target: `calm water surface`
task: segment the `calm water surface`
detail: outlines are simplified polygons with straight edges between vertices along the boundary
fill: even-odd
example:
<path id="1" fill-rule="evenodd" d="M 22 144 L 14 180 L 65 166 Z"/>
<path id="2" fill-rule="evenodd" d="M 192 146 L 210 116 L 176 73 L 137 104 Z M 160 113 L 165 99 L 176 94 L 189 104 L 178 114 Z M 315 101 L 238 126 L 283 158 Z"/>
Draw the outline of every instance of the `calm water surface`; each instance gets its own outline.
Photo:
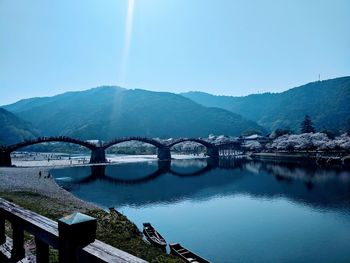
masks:
<path id="1" fill-rule="evenodd" d="M 170 163 L 153 161 L 105 166 L 67 168 L 54 170 L 53 175 L 60 185 L 80 198 L 97 204 L 105 208 L 113 206 L 126 215 L 142 229 L 142 222 L 151 222 L 164 236 L 168 242 L 178 242 L 213 262 L 350 262 L 350 171 L 343 169 L 329 168 L 239 160 L 218 160 L 177 160 Z"/>

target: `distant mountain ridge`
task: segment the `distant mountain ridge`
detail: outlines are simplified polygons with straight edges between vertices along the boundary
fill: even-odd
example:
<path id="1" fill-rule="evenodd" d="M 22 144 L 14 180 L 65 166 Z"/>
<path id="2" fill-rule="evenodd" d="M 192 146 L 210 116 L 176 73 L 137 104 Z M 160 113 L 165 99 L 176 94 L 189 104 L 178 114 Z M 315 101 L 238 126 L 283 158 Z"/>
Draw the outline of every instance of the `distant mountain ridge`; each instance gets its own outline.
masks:
<path id="1" fill-rule="evenodd" d="M 343 77 L 334 79 L 311 83 L 279 93 L 254 94 L 243 97 L 217 96 L 201 92 L 192 92 L 177 94 L 166 92 L 155 92 L 138 89 L 130 90 L 113 86 L 104 86 L 83 91 L 73 92 L 67 92 L 56 96 L 24 99 L 4 107 L 8 112 L 3 109 L 0 116 L 5 116 L 0 123 L 2 130 L 0 142 L 6 140 L 12 142 L 38 135 L 63 135 L 86 139 L 99 139 L 106 140 L 121 136 L 144 136 L 165 138 L 172 137 L 206 137 L 210 134 L 221 134 L 237 136 L 248 130 L 267 132 L 279 128 L 289 128 L 299 133 L 300 123 L 306 114 L 310 115 L 318 130 L 329 129 L 336 131 L 349 129 L 350 121 L 350 77 Z"/>
<path id="2" fill-rule="evenodd" d="M 299 87 L 293 88 L 281 93 L 274 93 L 254 94 L 243 97 L 217 96 L 201 92 L 193 92 L 181 93 L 181 95 L 205 106 L 222 108 L 241 115 L 246 118 L 255 121 L 260 125 L 271 131 L 278 128 L 289 128 L 297 132 L 299 131 L 300 123 L 306 114 L 310 115 L 318 130 L 329 129 L 337 131 L 346 129 L 350 120 L 350 77 L 342 77 L 333 79 L 309 83 Z"/>
<path id="3" fill-rule="evenodd" d="M 5 145 L 15 143 L 27 139 L 33 138 L 39 135 L 39 132 L 29 123 L 19 118 L 12 113 L 7 111 L 0 107 L 0 145 Z"/>
<path id="4" fill-rule="evenodd" d="M 247 130 L 259 130 L 264 132 L 264 128 L 251 121 L 244 118 L 239 115 L 223 109 L 206 107 L 180 95 L 166 92 L 155 92 L 137 89 L 130 90 L 112 86 L 104 86 L 84 91 L 64 93 L 56 96 L 50 97 L 25 99 L 3 107 L 21 118 L 32 123 L 44 135 L 62 135 L 75 137 L 83 139 L 98 139 L 107 140 L 121 136 L 144 136 L 165 138 L 172 137 L 207 137 L 210 133 L 219 134 L 238 135 Z"/>

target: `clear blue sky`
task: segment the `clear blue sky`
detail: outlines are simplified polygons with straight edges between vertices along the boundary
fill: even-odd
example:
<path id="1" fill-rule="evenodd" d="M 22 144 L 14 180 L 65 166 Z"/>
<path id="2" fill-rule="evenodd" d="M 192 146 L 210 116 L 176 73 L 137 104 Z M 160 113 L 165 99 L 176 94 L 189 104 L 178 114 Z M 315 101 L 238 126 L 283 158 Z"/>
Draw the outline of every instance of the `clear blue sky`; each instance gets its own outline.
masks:
<path id="1" fill-rule="evenodd" d="M 0 0 L 0 105 L 12 102 L 22 98 L 51 95 L 73 90 L 82 90 L 101 85 L 119 85 L 129 88 L 142 88 L 152 90 L 178 92 L 196 90 L 225 95 L 242 95 L 266 91 L 277 92 L 318 79 L 319 72 L 322 79 L 350 75 L 350 0 L 250 0 L 135 0 L 132 18 L 127 19 L 128 0 L 59 0 L 55 1 L 39 0 Z"/>

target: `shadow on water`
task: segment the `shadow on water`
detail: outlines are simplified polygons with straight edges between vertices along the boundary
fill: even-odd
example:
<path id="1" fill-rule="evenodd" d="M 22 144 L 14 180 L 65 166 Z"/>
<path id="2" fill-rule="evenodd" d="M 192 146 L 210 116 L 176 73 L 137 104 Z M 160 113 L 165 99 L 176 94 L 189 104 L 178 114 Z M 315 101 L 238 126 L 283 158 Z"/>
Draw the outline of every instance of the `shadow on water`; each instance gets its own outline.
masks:
<path id="1" fill-rule="evenodd" d="M 245 159 L 210 159 L 200 159 L 146 162 L 142 163 L 132 163 L 104 166 L 79 167 L 55 170 L 53 174 L 59 184 L 81 198 L 106 206 L 112 205 L 117 207 L 127 205 L 136 207 L 153 204 L 176 202 L 182 200 L 203 200 L 217 196 L 223 196 L 243 194 L 255 197 L 272 198 L 281 197 L 315 207 L 324 208 L 349 207 L 350 199 L 350 171 L 339 168 L 321 167 L 288 163 L 280 163 L 261 161 L 253 161 Z"/>

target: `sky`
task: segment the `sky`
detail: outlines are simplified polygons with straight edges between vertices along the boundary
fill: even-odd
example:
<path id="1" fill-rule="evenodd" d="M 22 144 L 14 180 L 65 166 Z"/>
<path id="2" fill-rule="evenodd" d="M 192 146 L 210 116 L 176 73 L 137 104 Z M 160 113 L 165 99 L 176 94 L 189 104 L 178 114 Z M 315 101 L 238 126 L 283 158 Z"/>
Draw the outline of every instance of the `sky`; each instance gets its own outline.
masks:
<path id="1" fill-rule="evenodd" d="M 327 79 L 350 75 L 350 0 L 238 0 L 52 0 L 0 0 L 0 105 L 11 103 L 23 98 L 54 95 L 68 91 L 83 90 L 103 85 L 116 85 L 131 89 L 139 88 L 157 91 L 182 92 L 196 90 L 215 94 L 239 96 L 265 92 L 279 92 L 319 79 Z"/>

